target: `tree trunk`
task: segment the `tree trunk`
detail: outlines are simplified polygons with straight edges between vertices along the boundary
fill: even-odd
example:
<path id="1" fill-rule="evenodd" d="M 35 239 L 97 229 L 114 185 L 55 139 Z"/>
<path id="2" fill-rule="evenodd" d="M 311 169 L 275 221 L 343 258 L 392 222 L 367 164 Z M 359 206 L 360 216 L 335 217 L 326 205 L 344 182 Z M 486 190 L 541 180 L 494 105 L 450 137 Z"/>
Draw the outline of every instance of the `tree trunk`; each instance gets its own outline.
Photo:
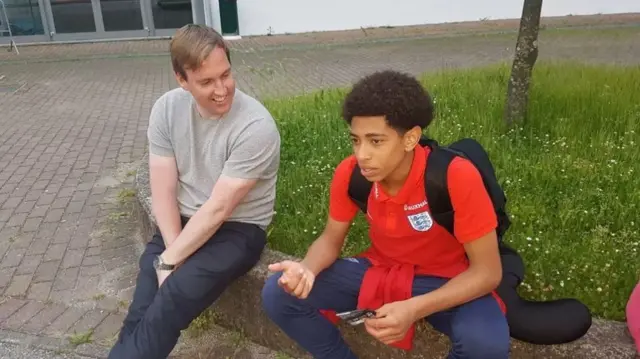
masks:
<path id="1" fill-rule="evenodd" d="M 530 81 L 533 68 L 538 56 L 538 38 L 540 19 L 543 0 L 524 0 L 524 2 L 516 48 L 514 60 L 512 66 L 510 79 L 508 85 L 505 112 L 505 120 L 508 126 L 524 120 L 526 116 Z"/>

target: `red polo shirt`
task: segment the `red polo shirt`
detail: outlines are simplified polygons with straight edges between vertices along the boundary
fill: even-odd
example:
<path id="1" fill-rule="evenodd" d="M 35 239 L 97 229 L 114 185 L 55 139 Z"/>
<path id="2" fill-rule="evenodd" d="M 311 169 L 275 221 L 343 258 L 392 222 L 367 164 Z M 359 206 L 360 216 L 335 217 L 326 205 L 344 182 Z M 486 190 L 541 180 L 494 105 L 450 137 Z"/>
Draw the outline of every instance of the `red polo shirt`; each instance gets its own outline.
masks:
<path id="1" fill-rule="evenodd" d="M 484 186 L 480 174 L 473 164 L 457 156 L 448 167 L 448 185 L 452 206 L 454 210 L 454 236 L 433 221 L 430 215 L 424 187 L 424 175 L 427 155 L 431 149 L 417 146 L 415 150 L 411 169 L 405 184 L 395 196 L 388 195 L 380 185 L 375 182 L 369 195 L 367 216 L 371 246 L 363 255 L 371 259 L 373 263 L 395 263 L 416 265 L 416 274 L 439 276 L 449 278 L 456 276 L 468 268 L 468 263 L 463 244 L 483 236 L 496 228 L 497 220 L 491 200 Z M 351 221 L 360 209 L 350 200 L 348 193 L 348 185 L 353 168 L 356 164 L 356 158 L 352 155 L 341 162 L 336 169 L 331 185 L 329 211 L 330 216 L 337 221 Z"/>

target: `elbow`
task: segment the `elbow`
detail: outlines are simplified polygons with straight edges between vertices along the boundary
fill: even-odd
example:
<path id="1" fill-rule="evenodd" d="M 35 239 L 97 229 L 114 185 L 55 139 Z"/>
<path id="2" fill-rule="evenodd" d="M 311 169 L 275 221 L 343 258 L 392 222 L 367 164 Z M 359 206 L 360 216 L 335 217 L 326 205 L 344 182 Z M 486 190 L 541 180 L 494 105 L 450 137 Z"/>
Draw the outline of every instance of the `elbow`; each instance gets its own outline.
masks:
<path id="1" fill-rule="evenodd" d="M 491 291 L 495 290 L 500 284 L 502 280 L 502 272 L 501 268 L 496 269 L 498 270 L 491 269 L 493 270 L 488 270 L 485 277 L 486 279 L 487 287 L 491 289 L 489 290 Z"/>
<path id="2" fill-rule="evenodd" d="M 206 218 L 210 219 L 210 223 L 217 223 L 222 222 L 226 220 L 232 215 L 233 209 L 228 205 L 219 201 L 208 201 L 203 207 L 202 205 L 202 209 L 206 214 Z"/>
<path id="3" fill-rule="evenodd" d="M 205 207 L 204 209 L 206 213 L 206 217 L 211 219 L 215 222 L 220 222 L 224 221 L 230 217 L 232 211 L 221 203 L 211 203 L 210 205 Z"/>
<path id="4" fill-rule="evenodd" d="M 475 273 L 476 279 L 478 283 L 482 283 L 481 286 L 486 292 L 490 292 L 496 289 L 500 284 L 502 280 L 502 270 L 500 267 L 494 268 L 487 266 L 477 266 L 471 270 Z"/>

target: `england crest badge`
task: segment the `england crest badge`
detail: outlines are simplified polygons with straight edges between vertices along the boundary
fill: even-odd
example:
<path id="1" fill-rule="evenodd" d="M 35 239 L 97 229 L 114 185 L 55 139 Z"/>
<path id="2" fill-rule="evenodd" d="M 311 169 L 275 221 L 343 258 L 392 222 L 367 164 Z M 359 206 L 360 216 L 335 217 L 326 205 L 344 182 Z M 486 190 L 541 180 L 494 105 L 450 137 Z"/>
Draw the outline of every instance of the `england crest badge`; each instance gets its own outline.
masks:
<path id="1" fill-rule="evenodd" d="M 418 214 L 408 215 L 407 217 L 411 225 L 415 230 L 423 232 L 427 231 L 433 226 L 433 221 L 428 211 L 417 213 Z"/>

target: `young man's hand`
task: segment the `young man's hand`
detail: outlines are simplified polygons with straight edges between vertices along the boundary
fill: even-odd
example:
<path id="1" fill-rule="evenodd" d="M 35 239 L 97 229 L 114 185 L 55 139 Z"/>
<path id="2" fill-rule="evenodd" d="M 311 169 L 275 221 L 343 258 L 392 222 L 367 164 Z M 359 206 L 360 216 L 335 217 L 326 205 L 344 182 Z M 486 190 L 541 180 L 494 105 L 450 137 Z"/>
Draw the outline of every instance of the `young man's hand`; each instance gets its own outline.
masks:
<path id="1" fill-rule="evenodd" d="M 282 272 L 282 274 L 277 283 L 288 293 L 301 299 L 307 298 L 314 284 L 315 276 L 306 266 L 299 262 L 286 260 L 281 262 L 272 264 L 268 267 L 270 271 L 278 272 Z"/>
<path id="2" fill-rule="evenodd" d="M 400 340 L 404 337 L 411 326 L 417 319 L 415 315 L 414 307 L 412 303 L 405 300 L 386 304 L 376 310 L 376 318 L 365 319 L 364 325 L 368 333 L 383 343 L 387 345 Z"/>

